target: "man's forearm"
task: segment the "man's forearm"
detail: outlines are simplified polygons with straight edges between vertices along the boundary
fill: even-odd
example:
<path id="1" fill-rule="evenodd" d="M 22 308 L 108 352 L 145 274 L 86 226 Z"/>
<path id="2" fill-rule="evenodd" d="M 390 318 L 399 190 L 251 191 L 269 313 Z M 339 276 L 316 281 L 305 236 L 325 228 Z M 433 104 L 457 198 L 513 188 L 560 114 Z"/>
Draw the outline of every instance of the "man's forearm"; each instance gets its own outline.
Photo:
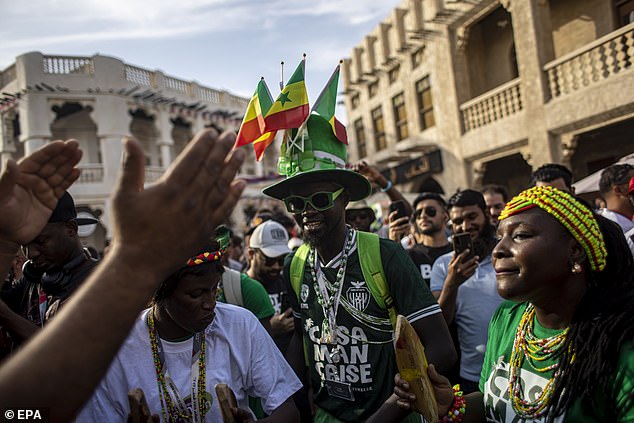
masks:
<path id="1" fill-rule="evenodd" d="M 458 287 L 455 287 L 447 281 L 445 281 L 439 297 L 438 302 L 441 308 L 445 320 L 448 325 L 453 321 L 455 314 L 455 307 Z"/>
<path id="2" fill-rule="evenodd" d="M 96 386 L 106 372 L 112 359 L 127 335 L 137 315 L 147 302 L 159 282 L 159 275 L 152 276 L 152 269 L 140 269 L 122 252 L 115 249 L 104 260 L 44 331 L 25 345 L 23 350 L 0 367 L 0 396 L 3 407 L 42 407 L 50 409 L 50 421 L 67 421 L 73 418 L 75 413 L 90 397 Z M 63 366 L 50 366 L 49 362 L 69 364 Z M 135 277 L 135 288 L 130 290 L 130 282 Z M 146 275 L 145 280 L 139 282 L 138 275 Z M 59 354 L 65 355 L 65 360 L 56 359 Z M 39 386 L 34 395 L 33 386 Z"/>

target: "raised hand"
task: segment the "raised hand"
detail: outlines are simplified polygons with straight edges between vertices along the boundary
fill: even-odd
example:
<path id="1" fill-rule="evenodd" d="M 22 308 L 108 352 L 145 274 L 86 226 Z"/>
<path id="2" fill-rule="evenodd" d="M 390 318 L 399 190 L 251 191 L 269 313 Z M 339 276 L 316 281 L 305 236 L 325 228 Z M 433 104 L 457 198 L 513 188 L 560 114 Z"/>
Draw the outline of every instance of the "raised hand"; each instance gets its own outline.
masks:
<path id="1" fill-rule="evenodd" d="M 224 222 L 231 212 L 245 186 L 244 181 L 232 181 L 244 158 L 244 151 L 237 150 L 228 155 L 236 136 L 228 132 L 219 136 L 215 130 L 211 129 L 198 134 L 158 181 L 144 189 L 144 154 L 139 144 L 131 139 L 125 140 L 125 152 L 124 167 L 113 196 L 113 241 L 112 252 L 124 249 L 124 256 L 132 258 L 144 268 L 151 268 L 156 274 L 165 276 L 184 262 L 187 257 L 195 252 L 213 233 L 215 227 Z"/>
<path id="2" fill-rule="evenodd" d="M 407 236 L 410 232 L 411 224 L 409 219 L 407 216 L 396 218 L 398 211 L 394 211 L 389 214 L 388 218 L 389 222 L 389 229 L 388 233 L 389 239 L 399 242 L 406 234 Z"/>
<path id="3" fill-rule="evenodd" d="M 82 155 L 76 140 L 51 142 L 18 162 L 9 159 L 6 168 L 0 177 L 0 207 L 2 214 L 0 221 L 0 240 L 21 244 L 26 244 L 35 238 L 40 232 L 48 220 L 59 199 L 65 191 L 79 176 L 79 170 L 75 167 Z"/>

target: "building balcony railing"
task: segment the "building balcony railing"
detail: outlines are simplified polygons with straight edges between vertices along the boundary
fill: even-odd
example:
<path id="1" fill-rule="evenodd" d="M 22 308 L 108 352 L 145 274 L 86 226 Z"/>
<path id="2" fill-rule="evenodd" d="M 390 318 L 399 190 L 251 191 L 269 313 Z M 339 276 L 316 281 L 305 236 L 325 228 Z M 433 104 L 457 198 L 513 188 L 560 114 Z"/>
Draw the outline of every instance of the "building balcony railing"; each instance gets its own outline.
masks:
<path id="1" fill-rule="evenodd" d="M 195 82 L 191 82 L 167 75 L 163 75 L 158 72 L 121 62 L 123 69 L 123 78 L 129 83 L 127 88 L 120 87 L 119 94 L 123 93 L 127 90 L 126 96 L 138 90 L 144 90 L 149 94 L 153 90 L 161 91 L 167 90 L 177 94 L 180 101 L 193 99 L 213 103 L 231 109 L 235 112 L 243 110 L 248 106 L 249 99 L 224 91 L 202 86 Z M 53 82 L 57 84 L 59 80 L 57 76 L 61 75 L 68 76 L 84 76 L 95 77 L 95 73 L 105 71 L 112 72 L 111 62 L 104 68 L 96 56 L 78 56 L 40 55 L 42 69 L 45 76 L 53 76 L 52 80 L 36 80 L 37 83 Z M 18 79 L 16 64 L 14 63 L 0 71 L 0 88 L 5 87 Z M 56 92 L 51 86 L 50 91 Z M 40 54 L 35 52 L 29 54 Z"/>
<path id="2" fill-rule="evenodd" d="M 464 103 L 460 107 L 465 131 L 473 130 L 485 126 L 519 112 L 523 109 L 520 85 L 520 78 L 517 78 Z"/>
<path id="3" fill-rule="evenodd" d="M 81 74 L 90 75 L 94 74 L 94 64 L 92 58 L 88 57 L 58 56 L 43 56 L 43 69 L 45 74 Z"/>
<path id="4" fill-rule="evenodd" d="M 125 77 L 127 81 L 140 85 L 151 87 L 154 85 L 154 74 L 148 70 L 134 66 L 125 64 Z"/>
<path id="5" fill-rule="evenodd" d="M 102 164 L 81 164 L 77 166 L 80 170 L 80 174 L 79 178 L 77 182 L 81 184 L 102 183 L 104 178 L 104 170 Z"/>
<path id="6" fill-rule="evenodd" d="M 104 169 L 102 164 L 81 164 L 77 167 L 80 169 L 80 175 L 77 183 L 82 184 L 104 183 Z M 163 168 L 159 166 L 145 166 L 145 183 L 152 183 L 158 180 L 164 172 Z"/>
<path id="7" fill-rule="evenodd" d="M 579 49 L 553 61 L 543 66 L 548 78 L 551 99 L 574 92 L 632 68 L 634 60 L 634 22 L 592 42 Z"/>

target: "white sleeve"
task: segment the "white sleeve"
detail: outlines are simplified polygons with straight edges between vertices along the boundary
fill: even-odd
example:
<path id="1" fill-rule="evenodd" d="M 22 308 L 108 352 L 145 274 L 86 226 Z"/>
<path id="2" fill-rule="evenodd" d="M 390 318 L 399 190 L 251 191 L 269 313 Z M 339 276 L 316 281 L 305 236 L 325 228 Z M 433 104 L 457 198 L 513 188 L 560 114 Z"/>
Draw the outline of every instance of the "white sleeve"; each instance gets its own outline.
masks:
<path id="1" fill-rule="evenodd" d="M 434 292 L 442 290 L 447 274 L 448 264 L 454 252 L 450 252 L 438 258 L 433 264 L 430 276 L 430 291 Z"/>
<path id="2" fill-rule="evenodd" d="M 303 386 L 265 329 L 258 323 L 252 330 L 251 365 L 249 379 L 253 384 L 248 391 L 250 396 L 261 398 L 263 409 L 269 415 Z"/>

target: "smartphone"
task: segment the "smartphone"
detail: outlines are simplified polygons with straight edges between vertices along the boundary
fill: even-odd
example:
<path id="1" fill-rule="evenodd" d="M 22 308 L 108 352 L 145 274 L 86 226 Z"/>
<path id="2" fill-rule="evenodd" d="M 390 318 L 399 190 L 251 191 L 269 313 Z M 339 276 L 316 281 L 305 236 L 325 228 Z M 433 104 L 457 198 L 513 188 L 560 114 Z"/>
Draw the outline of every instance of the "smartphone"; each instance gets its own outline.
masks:
<path id="1" fill-rule="evenodd" d="M 407 215 L 404 201 L 400 200 L 398 200 L 391 203 L 390 202 L 389 209 L 389 213 L 387 214 L 391 214 L 393 211 L 397 211 L 397 213 L 395 219 L 401 218 L 402 217 L 406 217 Z"/>
<path id="2" fill-rule="evenodd" d="M 469 259 L 474 256 L 472 239 L 470 233 L 460 233 L 452 235 L 452 240 L 455 254 L 457 255 L 461 253 L 467 249 L 470 251 L 468 255 L 465 260 Z"/>
<path id="3" fill-rule="evenodd" d="M 288 298 L 288 293 L 285 291 L 283 291 L 279 293 L 279 298 L 281 310 L 280 313 L 284 313 L 290 306 L 290 304 Z"/>

